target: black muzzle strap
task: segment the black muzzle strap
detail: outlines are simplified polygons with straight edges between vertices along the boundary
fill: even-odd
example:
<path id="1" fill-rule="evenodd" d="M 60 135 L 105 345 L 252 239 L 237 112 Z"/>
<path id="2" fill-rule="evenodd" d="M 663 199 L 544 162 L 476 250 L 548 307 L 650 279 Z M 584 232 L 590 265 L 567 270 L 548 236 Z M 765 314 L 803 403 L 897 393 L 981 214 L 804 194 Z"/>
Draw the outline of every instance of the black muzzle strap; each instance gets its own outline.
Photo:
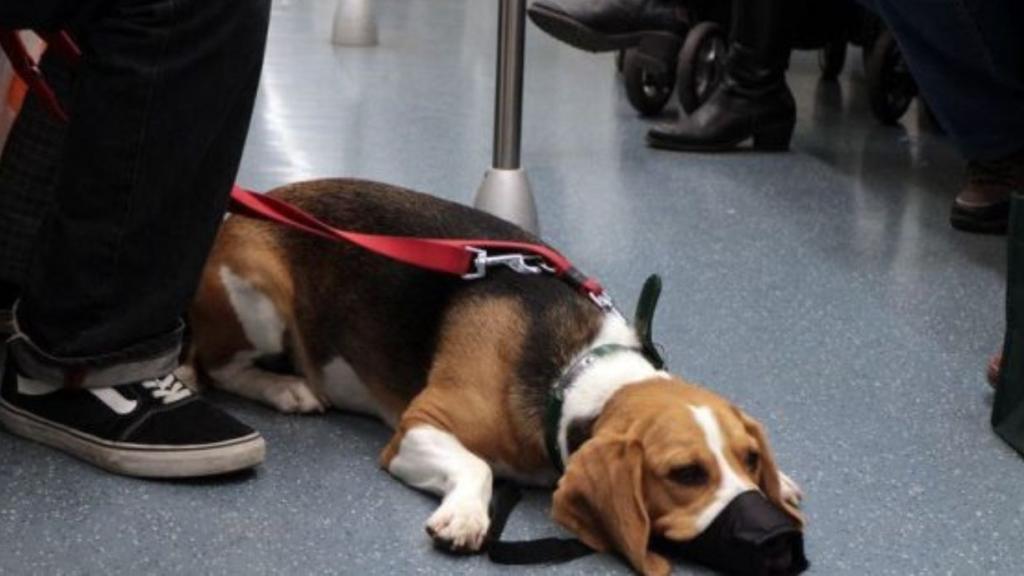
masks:
<path id="1" fill-rule="evenodd" d="M 671 542 L 657 537 L 653 543 L 658 551 L 672 558 L 697 562 L 720 572 L 743 576 L 794 576 L 806 570 L 809 564 L 804 553 L 802 534 L 794 522 L 757 492 L 751 491 L 737 497 L 698 538 L 689 542 Z M 507 565 L 521 565 L 565 563 L 595 552 L 577 539 L 553 537 L 524 541 L 502 541 L 501 537 L 511 513 L 522 497 L 522 489 L 509 481 L 495 481 L 490 509 L 491 525 L 487 538 L 486 551 L 492 562 Z"/>
<path id="2" fill-rule="evenodd" d="M 501 537 L 511 513 L 522 497 L 522 489 L 511 482 L 497 481 L 494 486 L 490 510 L 491 522 L 486 549 L 489 559 L 497 564 L 512 565 L 521 565 L 565 563 L 595 552 L 577 539 L 553 537 L 524 541 L 502 541 Z"/>

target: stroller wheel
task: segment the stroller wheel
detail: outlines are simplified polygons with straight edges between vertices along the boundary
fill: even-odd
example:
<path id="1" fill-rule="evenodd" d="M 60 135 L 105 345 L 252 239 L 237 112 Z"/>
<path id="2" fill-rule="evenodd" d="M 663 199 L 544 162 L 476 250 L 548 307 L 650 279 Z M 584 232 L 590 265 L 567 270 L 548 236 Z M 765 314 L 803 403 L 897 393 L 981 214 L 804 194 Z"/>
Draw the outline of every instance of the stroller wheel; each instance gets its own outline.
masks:
<path id="1" fill-rule="evenodd" d="M 830 81 L 836 80 L 844 68 L 847 52 L 847 41 L 844 39 L 832 41 L 819 51 L 819 64 L 822 75 L 822 79 Z"/>
<path id="2" fill-rule="evenodd" d="M 880 34 L 872 47 L 866 71 L 867 83 L 872 110 L 877 119 L 885 124 L 894 124 L 903 116 L 918 93 L 918 88 L 901 53 L 892 33 L 886 30 Z"/>
<path id="3" fill-rule="evenodd" d="M 627 98 L 635 110 L 645 116 L 655 115 L 662 110 L 671 96 L 675 84 L 674 67 L 644 51 L 640 48 L 630 48 L 625 51 L 623 62 L 623 74 Z"/>
<path id="4" fill-rule="evenodd" d="M 687 114 L 691 113 L 707 100 L 724 78 L 726 54 L 728 49 L 726 34 L 717 23 L 703 22 L 690 29 L 679 55 L 676 77 L 677 97 L 682 108 Z"/>

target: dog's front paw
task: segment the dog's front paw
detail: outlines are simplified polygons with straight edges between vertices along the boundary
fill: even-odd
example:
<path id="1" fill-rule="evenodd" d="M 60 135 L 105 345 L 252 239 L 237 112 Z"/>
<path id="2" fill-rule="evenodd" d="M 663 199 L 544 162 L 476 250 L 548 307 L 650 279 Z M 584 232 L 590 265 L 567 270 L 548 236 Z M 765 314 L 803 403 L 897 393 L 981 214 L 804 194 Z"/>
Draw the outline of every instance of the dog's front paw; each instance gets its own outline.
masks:
<path id="1" fill-rule="evenodd" d="M 804 495 L 800 486 L 791 478 L 786 474 L 780 471 L 779 476 L 782 500 L 798 508 L 801 506 Z"/>
<path id="2" fill-rule="evenodd" d="M 429 519 L 426 524 L 426 531 L 433 539 L 436 546 L 458 553 L 477 553 L 482 547 L 488 531 L 490 522 L 486 504 L 477 499 L 469 498 L 458 499 L 450 498 L 445 500 Z"/>

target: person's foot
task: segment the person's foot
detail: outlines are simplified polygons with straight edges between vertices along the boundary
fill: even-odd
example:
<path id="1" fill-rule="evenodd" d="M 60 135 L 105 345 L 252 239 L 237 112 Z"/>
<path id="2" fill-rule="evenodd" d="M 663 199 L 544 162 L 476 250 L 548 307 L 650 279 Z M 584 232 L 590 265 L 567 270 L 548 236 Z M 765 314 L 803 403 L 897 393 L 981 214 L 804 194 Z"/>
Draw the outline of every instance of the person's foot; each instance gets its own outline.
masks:
<path id="1" fill-rule="evenodd" d="M 162 378 L 105 388 L 71 389 L 30 379 L 20 373 L 11 357 L 7 357 L 0 386 L 0 424 L 12 433 L 56 448 L 111 472 L 132 476 L 163 478 L 196 477 L 228 473 L 253 467 L 264 461 L 265 441 L 258 433 L 193 393 L 172 374 Z"/>
<path id="2" fill-rule="evenodd" d="M 967 167 L 967 183 L 955 199 L 952 206 L 950 220 L 952 226 L 959 230 L 970 232 L 996 234 L 1005 234 L 1007 229 L 1011 197 L 1013 193 L 1024 193 L 1024 149 L 1003 159 L 992 161 L 969 161 Z"/>
<path id="3" fill-rule="evenodd" d="M 676 122 L 657 125 L 647 132 L 647 142 L 651 147 L 665 149 L 702 152 L 728 151 L 751 139 L 754 150 L 783 151 L 788 149 L 796 121 L 795 103 L 792 94 L 783 80 L 773 89 L 748 93 L 728 78 L 712 95 L 707 101 L 690 116 L 683 116 Z"/>
<path id="4" fill-rule="evenodd" d="M 788 33 L 791 5 L 787 0 L 759 0 L 734 3 L 732 38 L 725 64 L 724 78 L 708 100 L 688 116 L 681 116 L 677 122 L 657 126 L 650 130 L 646 139 L 651 147 L 690 151 L 723 151 L 733 149 L 743 142 L 752 139 L 754 148 L 762 150 L 788 150 L 796 119 L 795 101 L 785 79 L 791 47 Z"/>
<path id="5" fill-rule="evenodd" d="M 635 46 L 647 35 L 685 35 L 687 27 L 686 14 L 682 4 L 676 0 L 537 0 L 528 8 L 527 13 L 535 25 L 557 39 L 580 49 L 593 52 L 615 51 Z"/>

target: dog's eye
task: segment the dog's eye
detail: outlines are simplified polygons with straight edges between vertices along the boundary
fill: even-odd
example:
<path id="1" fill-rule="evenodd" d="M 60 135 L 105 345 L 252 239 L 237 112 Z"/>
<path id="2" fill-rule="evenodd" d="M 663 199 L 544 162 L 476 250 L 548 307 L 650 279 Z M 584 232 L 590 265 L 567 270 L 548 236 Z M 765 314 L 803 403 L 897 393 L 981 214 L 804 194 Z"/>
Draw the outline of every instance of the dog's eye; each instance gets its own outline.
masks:
<path id="1" fill-rule="evenodd" d="M 707 472 L 704 467 L 698 464 L 692 464 L 675 468 L 669 473 L 669 478 L 674 482 L 686 486 L 699 486 L 707 482 L 708 476 Z"/>
<path id="2" fill-rule="evenodd" d="M 757 470 L 760 463 L 760 456 L 758 452 L 752 450 L 747 453 L 745 460 L 745 464 L 747 468 L 750 472 L 754 472 Z"/>

